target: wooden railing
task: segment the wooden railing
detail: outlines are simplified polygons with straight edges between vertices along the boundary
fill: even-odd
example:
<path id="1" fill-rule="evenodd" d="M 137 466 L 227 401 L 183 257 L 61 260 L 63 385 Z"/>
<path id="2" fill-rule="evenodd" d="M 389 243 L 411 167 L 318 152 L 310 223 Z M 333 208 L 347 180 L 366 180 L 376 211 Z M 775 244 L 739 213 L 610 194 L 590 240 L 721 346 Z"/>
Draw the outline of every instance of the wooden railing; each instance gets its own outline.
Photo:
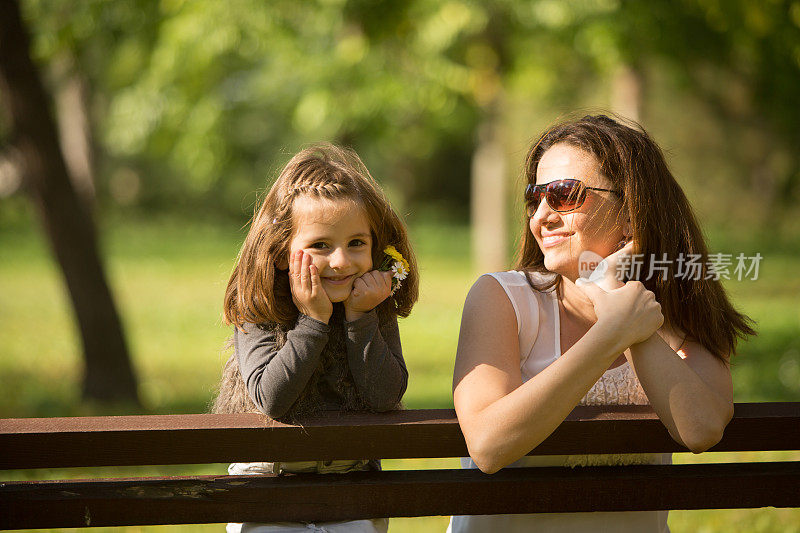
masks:
<path id="1" fill-rule="evenodd" d="M 577 467 L 508 468 L 490 476 L 475 470 L 407 470 L 324 475 L 196 476 L 120 479 L 20 481 L 0 482 L 0 529 L 258 521 L 316 521 L 364 518 L 464 514 L 607 511 L 800 506 L 800 461 L 779 462 Z M 456 457 L 468 454 L 453 410 L 412 410 L 378 414 L 343 414 L 305 420 L 301 426 L 281 424 L 257 415 L 180 415 L 24 419 L 0 419 L 0 470 L 67 467 L 220 463 L 231 462 Z M 529 455 L 550 455 L 616 453 L 664 453 L 685 451 L 670 438 L 665 428 L 648 406 L 577 407 L 555 432 Z M 800 450 L 800 403 L 739 404 L 721 442 L 710 451 Z"/>

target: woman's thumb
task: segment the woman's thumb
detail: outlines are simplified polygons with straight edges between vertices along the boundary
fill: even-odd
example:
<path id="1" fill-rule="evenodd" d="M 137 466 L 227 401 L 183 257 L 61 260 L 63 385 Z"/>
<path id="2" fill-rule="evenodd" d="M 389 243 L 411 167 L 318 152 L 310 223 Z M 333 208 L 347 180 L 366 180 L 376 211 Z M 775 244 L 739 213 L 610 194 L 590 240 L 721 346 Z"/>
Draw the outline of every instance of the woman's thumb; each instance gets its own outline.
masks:
<path id="1" fill-rule="evenodd" d="M 587 280 L 584 278 L 578 278 L 575 283 L 576 286 L 593 302 L 594 302 L 597 296 L 606 292 L 603 288 L 600 287 L 596 282 Z"/>

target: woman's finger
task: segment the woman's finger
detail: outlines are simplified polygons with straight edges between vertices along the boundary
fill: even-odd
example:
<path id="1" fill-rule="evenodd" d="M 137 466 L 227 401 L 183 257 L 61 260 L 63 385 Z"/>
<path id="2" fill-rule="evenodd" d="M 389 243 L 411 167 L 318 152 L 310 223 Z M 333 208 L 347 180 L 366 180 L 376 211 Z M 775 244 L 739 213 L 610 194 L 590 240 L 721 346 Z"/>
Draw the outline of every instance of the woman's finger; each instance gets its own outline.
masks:
<path id="1" fill-rule="evenodd" d="M 364 295 L 367 287 L 363 279 L 363 276 L 355 279 L 351 293 L 352 297 L 359 298 Z"/>
<path id="2" fill-rule="evenodd" d="M 616 264 L 624 257 L 632 255 L 634 251 L 635 247 L 635 242 L 632 240 L 628 242 L 621 248 L 609 255 L 605 260 L 612 262 Z"/>
<path id="3" fill-rule="evenodd" d="M 370 289 L 382 292 L 384 288 L 391 286 L 391 279 L 392 273 L 388 271 L 380 271 L 374 270 L 364 274 L 361 278 Z"/>
<path id="4" fill-rule="evenodd" d="M 374 288 L 375 292 L 382 296 L 386 296 L 389 285 L 387 283 L 387 279 L 386 274 L 391 274 L 391 272 L 382 272 L 377 270 L 372 272 L 372 279 L 374 284 Z"/>
<path id="5" fill-rule="evenodd" d="M 363 294 L 366 290 L 370 290 L 373 284 L 371 277 L 370 272 L 368 272 L 363 274 L 354 281 L 354 288 L 358 287 Z"/>
<path id="6" fill-rule="evenodd" d="M 372 271 L 368 273 L 371 286 L 376 290 L 383 286 L 383 282 L 381 273 L 377 271 Z"/>

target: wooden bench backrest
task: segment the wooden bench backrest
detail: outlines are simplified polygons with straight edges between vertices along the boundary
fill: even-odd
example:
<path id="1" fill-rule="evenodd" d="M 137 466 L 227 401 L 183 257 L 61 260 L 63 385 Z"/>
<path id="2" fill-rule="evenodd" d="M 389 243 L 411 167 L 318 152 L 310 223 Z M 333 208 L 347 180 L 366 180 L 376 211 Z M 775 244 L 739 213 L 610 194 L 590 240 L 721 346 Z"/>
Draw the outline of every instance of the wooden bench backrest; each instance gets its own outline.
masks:
<path id="1" fill-rule="evenodd" d="M 318 521 L 360 518 L 470 514 L 729 508 L 800 506 L 800 461 L 790 462 L 675 465 L 638 465 L 614 467 L 507 469 L 489 476 L 475 470 L 448 470 L 357 472 L 345 475 L 241 476 L 194 476 L 144 479 L 10 482 L 0 483 L 0 529 L 258 521 Z M 466 447 L 452 410 L 423 410 L 374 415 L 355 414 L 305 421 L 302 427 L 269 422 L 257 415 L 189 415 L 43 419 L 8 419 L 0 421 L 0 465 L 3 469 L 48 467 L 165 464 L 278 460 L 446 457 L 466 455 Z M 652 411 L 641 407 L 602 408 L 582 407 L 575 410 L 554 434 L 530 454 L 655 453 L 680 451 Z M 736 404 L 734 418 L 714 451 L 800 450 L 800 403 Z"/>
<path id="2" fill-rule="evenodd" d="M 453 410 L 409 410 L 378 414 L 342 414 L 304 421 L 302 426 L 282 424 L 254 414 L 216 415 L 207 414 L 21 419 L 0 419 L 0 469 L 15 469 L 99 466 L 193 464 L 246 461 L 290 461 L 343 459 L 460 457 L 467 455 L 466 445 Z M 674 442 L 651 408 L 645 406 L 577 407 L 550 437 L 529 454 L 534 455 L 617 453 L 665 453 L 686 451 Z M 726 429 L 724 439 L 710 451 L 800 450 L 800 403 L 736 403 L 734 417 Z"/>

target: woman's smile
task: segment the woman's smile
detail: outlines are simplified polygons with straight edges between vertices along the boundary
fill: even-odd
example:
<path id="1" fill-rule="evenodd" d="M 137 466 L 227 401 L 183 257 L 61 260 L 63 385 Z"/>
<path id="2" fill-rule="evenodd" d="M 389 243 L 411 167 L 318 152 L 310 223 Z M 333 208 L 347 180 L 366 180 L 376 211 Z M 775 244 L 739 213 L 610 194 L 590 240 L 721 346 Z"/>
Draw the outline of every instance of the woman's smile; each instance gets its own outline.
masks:
<path id="1" fill-rule="evenodd" d="M 573 235 L 571 234 L 555 234 L 542 237 L 542 247 L 545 248 L 558 245 L 564 242 Z"/>

